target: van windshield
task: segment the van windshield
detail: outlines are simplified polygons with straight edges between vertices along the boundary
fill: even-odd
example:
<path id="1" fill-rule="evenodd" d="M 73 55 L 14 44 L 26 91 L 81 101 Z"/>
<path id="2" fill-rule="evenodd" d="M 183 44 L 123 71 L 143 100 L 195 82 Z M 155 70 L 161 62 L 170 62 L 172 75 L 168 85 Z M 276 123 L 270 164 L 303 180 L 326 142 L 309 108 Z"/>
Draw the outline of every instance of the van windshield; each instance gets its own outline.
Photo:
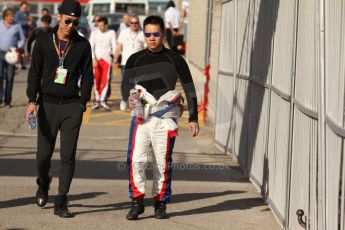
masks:
<path id="1" fill-rule="evenodd" d="M 116 3 L 115 8 L 115 12 L 123 13 L 127 12 L 139 15 L 145 15 L 145 4 L 137 3 L 136 4 L 132 3 Z"/>
<path id="2" fill-rule="evenodd" d="M 110 12 L 110 3 L 95 3 L 97 4 L 93 4 L 92 15 L 96 15 L 100 13 L 109 12 Z"/>

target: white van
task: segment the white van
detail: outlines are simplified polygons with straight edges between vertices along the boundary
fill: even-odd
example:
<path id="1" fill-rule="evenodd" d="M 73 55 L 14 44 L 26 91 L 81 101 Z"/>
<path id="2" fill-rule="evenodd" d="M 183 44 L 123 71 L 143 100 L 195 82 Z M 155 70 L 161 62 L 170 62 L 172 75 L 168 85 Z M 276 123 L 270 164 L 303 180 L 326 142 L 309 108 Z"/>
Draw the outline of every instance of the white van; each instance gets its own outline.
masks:
<path id="1" fill-rule="evenodd" d="M 90 0 L 86 6 L 85 10 L 85 14 L 86 14 L 89 21 L 90 23 L 95 15 L 105 13 L 123 13 L 127 12 L 135 14 L 141 16 L 145 16 L 147 13 L 149 8 L 148 5 L 148 0 Z"/>

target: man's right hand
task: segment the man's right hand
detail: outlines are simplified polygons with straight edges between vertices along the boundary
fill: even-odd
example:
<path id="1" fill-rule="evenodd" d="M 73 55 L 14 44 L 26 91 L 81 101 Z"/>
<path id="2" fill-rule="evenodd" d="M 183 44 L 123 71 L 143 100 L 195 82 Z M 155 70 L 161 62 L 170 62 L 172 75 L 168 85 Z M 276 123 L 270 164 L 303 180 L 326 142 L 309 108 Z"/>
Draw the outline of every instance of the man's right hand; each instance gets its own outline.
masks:
<path id="1" fill-rule="evenodd" d="M 134 100 L 133 96 L 131 94 L 128 99 L 128 106 L 131 110 L 135 107 Z"/>
<path id="2" fill-rule="evenodd" d="M 31 113 L 34 113 L 35 116 L 37 116 L 37 105 L 32 103 L 28 104 L 25 116 L 26 121 L 28 122 L 29 116 Z"/>

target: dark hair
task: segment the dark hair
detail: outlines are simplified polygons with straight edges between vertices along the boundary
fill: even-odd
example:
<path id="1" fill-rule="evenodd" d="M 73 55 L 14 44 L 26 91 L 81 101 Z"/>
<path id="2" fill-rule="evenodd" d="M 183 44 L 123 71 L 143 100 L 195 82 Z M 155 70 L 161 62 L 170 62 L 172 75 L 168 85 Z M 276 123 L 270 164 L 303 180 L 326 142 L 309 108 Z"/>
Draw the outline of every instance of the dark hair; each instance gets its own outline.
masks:
<path id="1" fill-rule="evenodd" d="M 23 5 L 27 5 L 29 4 L 25 1 L 23 1 L 20 3 L 20 7 L 22 7 Z"/>
<path id="2" fill-rule="evenodd" d="M 154 15 L 150 15 L 152 16 L 148 16 L 145 20 L 144 19 L 143 26 L 145 30 L 145 26 L 149 24 L 159 25 L 161 29 L 162 32 L 164 32 L 165 28 L 164 23 L 164 19 L 163 21 L 162 17 Z"/>
<path id="3" fill-rule="evenodd" d="M 13 8 L 7 8 L 3 11 L 2 18 L 5 19 L 5 16 L 6 18 L 11 11 L 14 16 L 15 12 Z"/>
<path id="4" fill-rule="evenodd" d="M 108 18 L 106 17 L 100 16 L 102 17 L 98 17 L 100 18 L 96 21 L 98 22 L 102 22 L 106 25 L 108 25 Z"/>
<path id="5" fill-rule="evenodd" d="M 45 15 L 41 17 L 41 22 L 49 23 L 50 24 L 52 20 L 52 17 L 49 15 Z"/>
<path id="6" fill-rule="evenodd" d="M 166 8 L 168 9 L 170 7 L 175 7 L 175 3 L 173 1 L 169 1 L 167 4 Z"/>
<path id="7" fill-rule="evenodd" d="M 49 13 L 50 12 L 48 8 L 44 8 L 40 11 L 42 12 L 43 11 L 47 11 Z"/>

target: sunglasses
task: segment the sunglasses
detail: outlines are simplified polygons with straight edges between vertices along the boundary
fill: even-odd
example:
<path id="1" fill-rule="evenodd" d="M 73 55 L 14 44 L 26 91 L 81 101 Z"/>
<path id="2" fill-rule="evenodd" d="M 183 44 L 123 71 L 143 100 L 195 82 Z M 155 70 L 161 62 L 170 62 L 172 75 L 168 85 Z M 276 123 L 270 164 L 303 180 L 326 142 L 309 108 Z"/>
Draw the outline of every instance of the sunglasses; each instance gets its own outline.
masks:
<path id="1" fill-rule="evenodd" d="M 79 20 L 65 19 L 64 21 L 65 25 L 70 25 L 72 22 L 73 26 L 75 26 L 79 25 Z"/>
<path id="2" fill-rule="evenodd" d="M 162 34 L 159 32 L 151 32 L 153 33 L 149 32 L 146 32 L 144 33 L 145 37 L 149 38 L 150 37 L 153 35 L 154 37 L 158 37 Z"/>
<path id="3" fill-rule="evenodd" d="M 139 24 L 139 22 L 130 22 L 130 24 L 134 24 L 135 25 Z"/>

